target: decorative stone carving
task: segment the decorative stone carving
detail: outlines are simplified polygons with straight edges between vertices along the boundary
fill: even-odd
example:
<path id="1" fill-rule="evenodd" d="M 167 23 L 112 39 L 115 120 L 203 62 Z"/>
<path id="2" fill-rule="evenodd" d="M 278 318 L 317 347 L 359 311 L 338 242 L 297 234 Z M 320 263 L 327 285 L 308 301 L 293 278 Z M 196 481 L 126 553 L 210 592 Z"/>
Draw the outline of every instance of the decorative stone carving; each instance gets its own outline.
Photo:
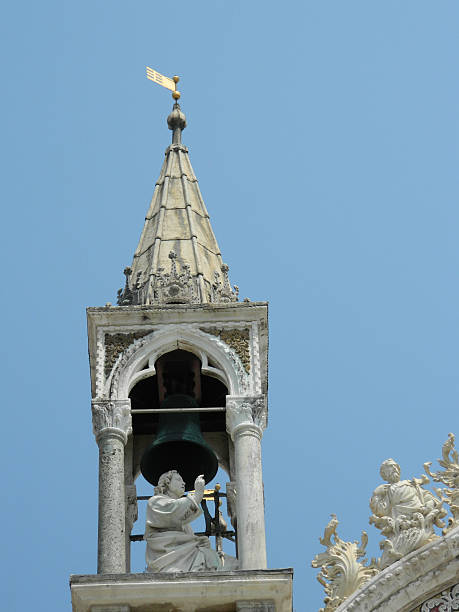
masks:
<path id="1" fill-rule="evenodd" d="M 437 498 L 429 491 L 421 487 L 431 481 L 426 476 L 400 481 L 400 466 L 392 459 L 388 459 L 381 464 L 380 474 L 387 484 L 380 485 L 375 490 L 370 501 L 370 507 L 373 513 L 370 519 L 370 523 L 375 525 L 386 539 L 379 544 L 383 552 L 380 562 L 380 567 L 384 568 L 406 555 L 438 537 L 434 532 L 433 526 L 444 527 L 444 523 L 440 520 L 446 515 L 441 499 Z"/>
<path id="2" fill-rule="evenodd" d="M 123 272 L 125 276 L 125 284 L 124 289 L 119 288 L 117 296 L 117 304 L 120 306 L 125 306 L 133 304 L 133 300 L 134 296 L 130 288 L 130 284 L 129 279 L 132 273 L 132 269 L 130 267 L 126 267 Z"/>
<path id="3" fill-rule="evenodd" d="M 217 552 L 211 549 L 208 537 L 194 535 L 189 523 L 202 514 L 200 504 L 204 494 L 204 480 L 201 475 L 196 478 L 194 492 L 183 498 L 185 483 L 177 471 L 172 470 L 161 475 L 154 496 L 150 498 L 147 504 L 145 538 L 147 543 L 146 554 L 147 571 L 154 572 L 181 572 L 214 570 L 221 569 L 221 563 Z"/>
<path id="4" fill-rule="evenodd" d="M 333 513 L 331 519 L 325 528 L 323 538 L 319 538 L 320 543 L 328 549 L 317 555 L 312 562 L 312 567 L 321 569 L 317 579 L 324 586 L 326 595 L 324 600 L 325 606 L 318 612 L 331 612 L 337 609 L 340 604 L 379 572 L 373 559 L 369 565 L 366 565 L 365 553 L 368 537 L 365 531 L 362 531 L 360 546 L 357 542 L 345 542 L 340 539 L 336 531 L 339 522 Z"/>
<path id="5" fill-rule="evenodd" d="M 452 515 L 449 519 L 448 526 L 443 532 L 443 534 L 459 525 L 459 457 L 458 452 L 455 448 L 455 436 L 449 432 L 447 441 L 443 444 L 442 451 L 442 459 L 438 459 L 439 464 L 445 469 L 443 471 L 433 472 L 430 471 L 431 462 L 424 463 L 424 468 L 429 476 L 436 482 L 441 482 L 448 488 L 440 490 L 444 501 L 448 504 Z"/>
<path id="6" fill-rule="evenodd" d="M 218 337 L 235 351 L 238 355 L 247 373 L 250 373 L 250 344 L 249 346 L 250 333 L 248 329 L 234 329 L 211 328 L 202 330 Z"/>
<path id="7" fill-rule="evenodd" d="M 116 397 L 118 389 L 119 378 L 122 371 L 133 354 L 145 344 L 150 341 L 153 332 L 149 331 L 146 335 L 135 340 L 126 348 L 120 356 L 120 358 L 115 365 L 110 383 L 109 394 L 110 397 Z"/>
<path id="8" fill-rule="evenodd" d="M 124 289 L 118 289 L 117 302 L 119 306 L 161 303 L 165 304 L 170 303 L 175 304 L 179 303 L 192 304 L 204 302 L 200 295 L 198 275 L 191 275 L 190 264 L 181 262 L 181 272 L 177 268 L 177 254 L 172 250 L 168 256 L 171 261 L 171 267 L 170 272 L 165 272 L 163 267 L 158 267 L 155 272 L 146 272 L 138 271 L 135 279 L 131 279 L 132 269 L 128 267 L 123 270 L 126 278 Z M 214 271 L 214 281 L 211 287 L 209 298 L 212 303 L 224 303 L 238 301 L 239 288 L 235 285 L 233 292 L 228 275 L 229 267 L 224 263 L 221 267 L 222 281 L 219 272 Z"/>
<path id="9" fill-rule="evenodd" d="M 126 444 L 128 434 L 132 433 L 132 423 L 130 409 L 130 400 L 92 400 L 92 409 L 93 431 L 97 442 L 104 433 L 112 432 L 122 437 Z"/>
<path id="10" fill-rule="evenodd" d="M 449 589 L 443 590 L 437 595 L 431 598 L 420 606 L 419 612 L 451 612 L 459 610 L 459 583 Z"/>
<path id="11" fill-rule="evenodd" d="M 383 570 L 361 588 L 353 594 L 340 605 L 337 612 L 420 612 L 419 601 L 424 601 L 431 598 L 431 593 L 437 593 L 444 589 L 444 584 L 456 584 L 459 573 L 459 530 L 456 529 L 402 558 Z"/>
<path id="12" fill-rule="evenodd" d="M 227 431 L 232 436 L 237 428 L 242 425 L 255 425 L 260 431 L 260 435 L 267 425 L 267 411 L 266 402 L 263 395 L 258 397 L 249 397 L 231 398 L 227 399 L 226 412 Z"/>
<path id="13" fill-rule="evenodd" d="M 149 334 L 151 330 L 146 331 L 129 332 L 107 333 L 105 335 L 105 357 L 104 368 L 105 376 L 108 377 L 119 355 L 137 339 L 141 338 Z"/>
<path id="14" fill-rule="evenodd" d="M 176 252 L 172 251 L 168 254 L 171 261 L 171 266 L 170 273 L 165 273 L 163 268 L 158 268 L 157 272 L 152 278 L 153 302 L 168 303 L 200 303 L 197 283 L 197 277 L 193 278 L 190 271 L 190 266 L 185 263 L 181 264 L 182 271 L 178 273 L 176 261 L 177 257 Z"/>
<path id="15" fill-rule="evenodd" d="M 230 283 L 228 275 L 229 268 L 227 264 L 222 264 L 221 269 L 223 280 L 220 280 L 220 275 L 216 270 L 214 273 L 214 282 L 212 285 L 212 302 L 217 303 L 235 302 L 238 301 L 239 288 L 235 285 L 233 290 Z"/>

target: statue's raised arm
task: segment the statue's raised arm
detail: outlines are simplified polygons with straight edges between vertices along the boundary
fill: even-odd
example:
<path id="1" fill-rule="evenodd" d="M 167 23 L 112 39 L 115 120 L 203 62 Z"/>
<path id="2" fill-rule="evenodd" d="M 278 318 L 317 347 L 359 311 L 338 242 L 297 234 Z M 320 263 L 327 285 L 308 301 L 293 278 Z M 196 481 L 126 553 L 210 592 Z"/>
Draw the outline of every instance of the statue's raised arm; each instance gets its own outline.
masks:
<path id="1" fill-rule="evenodd" d="M 195 482 L 195 492 L 184 498 L 185 484 L 178 471 L 172 470 L 161 475 L 155 490 L 154 496 L 150 498 L 147 504 L 145 538 L 147 544 L 146 551 L 147 572 L 179 572 L 217 570 L 222 567 L 217 553 L 211 549 L 209 539 L 205 536 L 194 535 L 189 523 L 199 517 L 202 513 L 200 505 L 204 492 L 204 479 L 199 475 Z"/>

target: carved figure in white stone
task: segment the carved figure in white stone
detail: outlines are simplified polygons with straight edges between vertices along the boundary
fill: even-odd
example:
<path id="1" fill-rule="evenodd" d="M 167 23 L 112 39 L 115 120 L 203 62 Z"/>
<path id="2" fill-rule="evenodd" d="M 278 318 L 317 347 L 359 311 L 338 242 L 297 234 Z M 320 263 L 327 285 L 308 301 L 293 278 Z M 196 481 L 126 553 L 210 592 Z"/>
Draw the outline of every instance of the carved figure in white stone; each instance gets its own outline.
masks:
<path id="1" fill-rule="evenodd" d="M 194 535 L 189 523 L 202 514 L 200 503 L 203 497 L 205 484 L 202 476 L 198 476 L 195 482 L 195 492 L 184 497 L 185 485 L 183 480 L 176 470 L 172 470 L 161 475 L 153 497 L 147 502 L 145 539 L 147 544 L 146 551 L 147 572 L 179 572 L 217 570 L 222 567 L 217 553 L 211 548 L 209 539 L 205 536 Z"/>
<path id="2" fill-rule="evenodd" d="M 370 501 L 370 507 L 374 515 L 370 517 L 370 524 L 374 524 L 386 538 L 380 545 L 383 551 L 380 563 L 381 568 L 385 567 L 436 538 L 433 527 L 443 527 L 444 523 L 440 520 L 447 514 L 442 505 L 442 500 L 437 498 L 429 491 L 421 487 L 430 481 L 425 475 L 409 480 L 400 480 L 400 466 L 392 459 L 388 459 L 381 464 L 380 475 L 387 484 L 380 485 L 376 488 Z"/>

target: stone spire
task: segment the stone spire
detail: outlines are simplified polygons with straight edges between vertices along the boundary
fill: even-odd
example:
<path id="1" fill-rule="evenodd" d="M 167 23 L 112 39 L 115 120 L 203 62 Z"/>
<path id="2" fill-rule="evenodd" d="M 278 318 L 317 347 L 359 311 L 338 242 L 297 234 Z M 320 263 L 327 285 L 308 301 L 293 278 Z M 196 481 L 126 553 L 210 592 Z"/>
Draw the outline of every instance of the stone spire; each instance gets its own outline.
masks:
<path id="1" fill-rule="evenodd" d="M 142 305 L 172 303 L 217 303 L 237 301 L 238 287 L 231 288 L 228 276 L 228 266 L 223 263 L 220 251 L 210 223 L 210 219 L 188 156 L 188 148 L 181 143 L 182 130 L 186 127 L 186 119 L 177 101 L 167 119 L 168 127 L 173 131 L 172 144 L 166 149 L 165 158 L 131 267 L 125 269 L 126 281 L 125 287 L 118 292 L 118 305 Z"/>

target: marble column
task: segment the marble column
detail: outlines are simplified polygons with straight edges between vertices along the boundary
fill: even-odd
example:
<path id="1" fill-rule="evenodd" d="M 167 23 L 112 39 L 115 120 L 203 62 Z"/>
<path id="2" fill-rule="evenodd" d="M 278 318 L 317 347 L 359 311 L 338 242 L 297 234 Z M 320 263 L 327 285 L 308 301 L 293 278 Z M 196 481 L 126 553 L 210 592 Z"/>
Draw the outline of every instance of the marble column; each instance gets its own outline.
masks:
<path id="1" fill-rule="evenodd" d="M 132 432 L 130 408 L 130 400 L 92 400 L 93 429 L 99 449 L 99 507 L 98 530 L 98 574 L 126 573 L 125 526 L 126 515 L 125 500 L 124 471 L 124 447 L 127 441 L 128 435 Z"/>
<path id="2" fill-rule="evenodd" d="M 266 403 L 264 397 L 235 397 L 227 396 L 227 405 L 226 418 L 227 430 L 233 440 L 236 472 L 236 500 L 238 555 L 241 569 L 265 569 L 267 565 L 266 558 L 266 551 L 261 449 L 261 440 L 266 424 Z"/>

